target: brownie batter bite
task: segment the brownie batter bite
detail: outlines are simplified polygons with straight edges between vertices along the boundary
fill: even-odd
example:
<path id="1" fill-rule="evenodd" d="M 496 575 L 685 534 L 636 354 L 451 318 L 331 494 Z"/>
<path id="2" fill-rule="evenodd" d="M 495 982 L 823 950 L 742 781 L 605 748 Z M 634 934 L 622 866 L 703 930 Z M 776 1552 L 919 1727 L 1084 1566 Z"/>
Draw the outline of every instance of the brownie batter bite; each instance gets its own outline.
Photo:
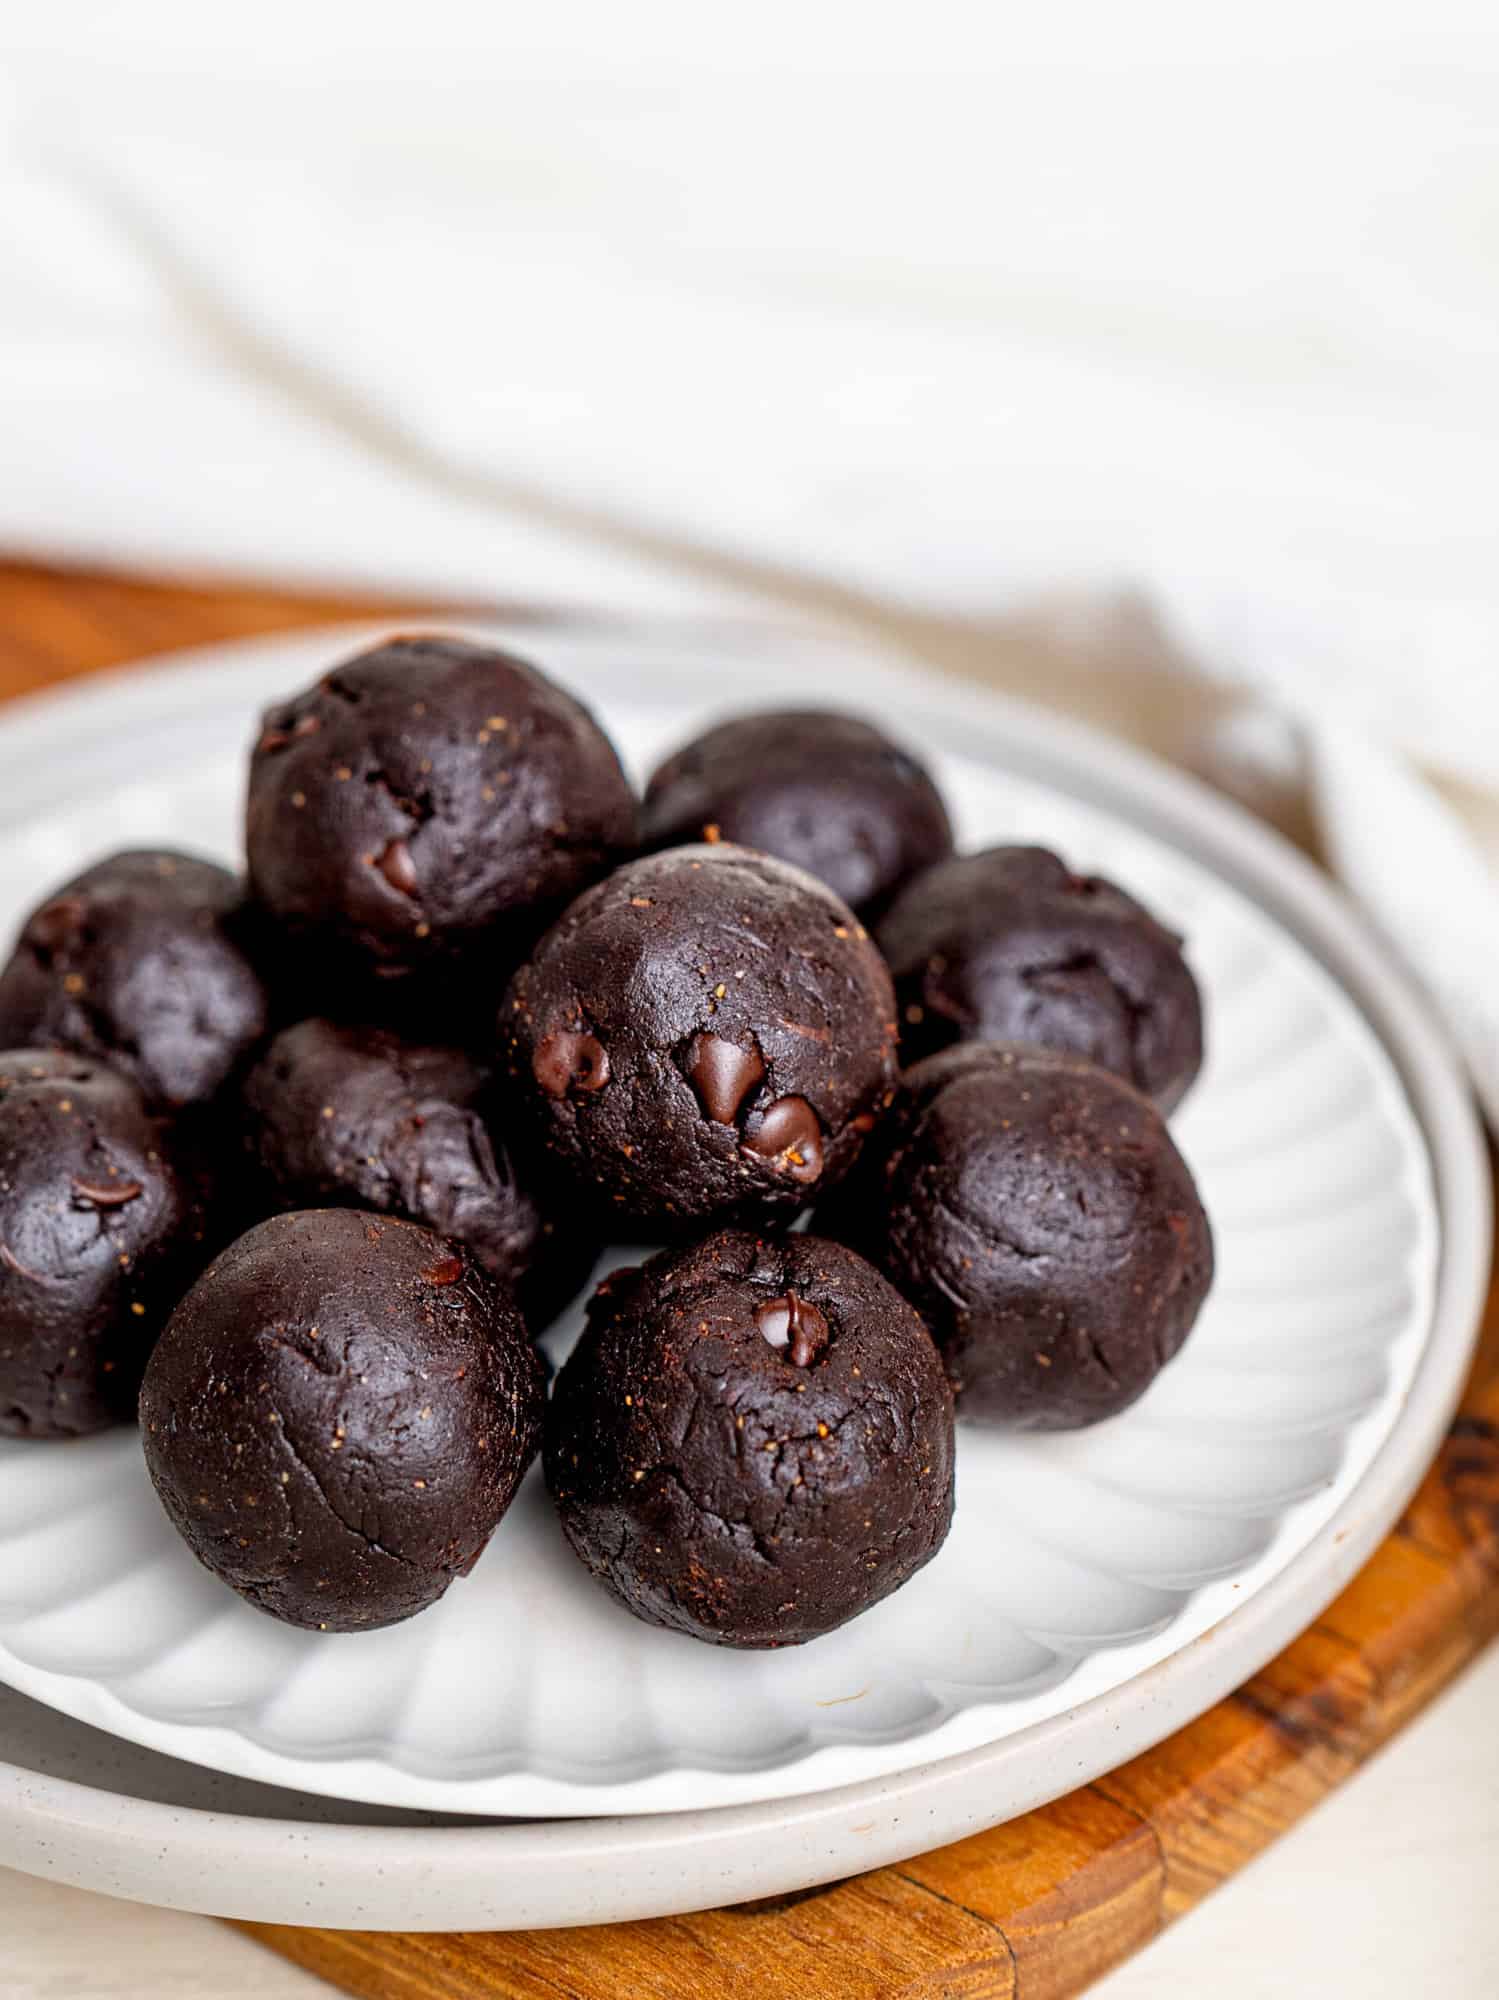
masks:
<path id="1" fill-rule="evenodd" d="M 1181 941 L 1125 892 L 1101 878 L 1074 874 L 1055 854 L 1037 847 L 1002 847 L 941 862 L 907 886 L 880 922 L 876 938 L 891 970 L 901 1011 L 902 1057 L 912 1062 L 959 1039 L 1036 1043 L 1085 1056 L 1130 1081 L 1168 1111 L 1177 1104 L 1199 1072 L 1204 1049 L 1199 991 L 1182 954 Z"/>
<path id="2" fill-rule="evenodd" d="M 713 1643 L 752 1649 L 797 1644 L 832 1630 L 896 1590 L 937 1552 L 949 1531 L 953 1502 L 952 1400 L 931 1340 L 917 1315 L 868 1263 L 841 1246 L 801 1235 L 768 1241 L 726 1230 L 604 1281 L 582 1340 L 558 1378 L 547 1421 L 544 1466 L 567 1538 L 590 1572 L 637 1617 Z"/>
<path id="3" fill-rule="evenodd" d="M 965 1043 L 929 1058 L 906 1073 L 892 1110 L 855 1177 L 817 1218 L 818 1226 L 864 1250 L 922 1313 L 943 1355 L 961 1415 L 1021 1429 L 1074 1429 L 1113 1415 L 1134 1401 L 1184 1343 L 1208 1292 L 1214 1271 L 1211 1232 L 1192 1178 L 1155 1106 L 1119 1078 L 1078 1058 L 1035 1048 Z"/>
<path id="4" fill-rule="evenodd" d="M 500 1032 L 519 1088 L 528 1092 L 553 1156 L 595 1187 L 622 1218 L 659 1229 L 702 1219 L 790 1218 L 848 1168 L 893 1086 L 895 1027 L 889 977 L 866 933 L 844 904 L 806 874 L 768 857 L 724 845 L 680 848 L 629 864 L 579 898 L 515 975 L 501 1015 Z"/>
<path id="5" fill-rule="evenodd" d="M 266 990 L 246 948 L 248 921 L 243 884 L 229 871 L 189 854 L 140 849 L 114 855 L 55 890 L 27 919 L 14 954 L 0 976 L 0 1047 L 55 1046 L 70 1049 L 123 1071 L 159 1106 L 176 1110 L 202 1104 L 214 1096 L 264 1034 L 267 1018 Z"/>
<path id="6" fill-rule="evenodd" d="M 720 839 L 763 851 L 809 871 L 865 916 L 878 909 L 910 876 L 952 852 L 952 831 L 942 799 L 925 768 L 909 753 L 859 717 L 836 712 L 792 710 L 745 715 L 712 728 L 682 747 L 656 770 L 646 790 L 643 827 L 647 847 Z"/>
<path id="7" fill-rule="evenodd" d="M 114 1070 L 62 1052 L 21 1050 L 0 1054 L 0 1434 L 54 1439 L 85 1434 L 132 1419 L 142 1370 L 167 1314 L 204 1259 L 204 1224 L 194 1175 L 174 1151 L 167 1126 L 151 1115 L 137 1087 Z"/>
<path id="8" fill-rule="evenodd" d="M 505 1293 L 470 1259 L 434 1233 L 406 1222 L 349 1210 L 311 1210 L 275 1216 L 237 1241 L 214 1262 L 174 1312 L 148 1367 L 139 1408 L 148 1469 L 168 1514 L 200 1562 L 255 1606 L 296 1626 L 351 1632 L 389 1624 L 420 1612 L 473 1566 L 506 1511 L 538 1446 L 544 1400 L 543 1367 Z"/>
<path id="9" fill-rule="evenodd" d="M 250 766 L 246 847 L 253 891 L 280 924 L 317 942 L 346 966 L 393 976 L 477 953 L 506 970 L 562 906 L 634 848 L 637 805 L 613 747 L 586 709 L 531 665 L 497 650 L 450 637 L 393 639 L 337 668 L 301 695 L 268 711 Z"/>
<path id="10" fill-rule="evenodd" d="M 539 1332 L 583 1284 L 599 1247 L 575 1198 L 568 1202 L 566 1219 L 542 1206 L 537 1174 L 519 1170 L 513 1151 L 500 1136 L 493 1077 L 487 1068 L 460 1048 L 414 1044 L 384 1030 L 310 1019 L 280 1033 L 245 1082 L 246 1140 L 265 1196 L 283 1208 L 335 1204 L 406 1216 L 464 1244 L 491 1275 L 513 1290 L 529 1325 Z"/>

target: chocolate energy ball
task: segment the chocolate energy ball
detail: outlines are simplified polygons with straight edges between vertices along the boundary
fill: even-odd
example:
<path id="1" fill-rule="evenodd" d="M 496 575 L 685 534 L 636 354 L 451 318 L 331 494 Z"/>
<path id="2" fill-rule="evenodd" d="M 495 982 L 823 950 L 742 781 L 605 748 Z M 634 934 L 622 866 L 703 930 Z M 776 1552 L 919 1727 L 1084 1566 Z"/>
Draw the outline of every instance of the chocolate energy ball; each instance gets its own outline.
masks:
<path id="1" fill-rule="evenodd" d="M 935 1349 L 918 1316 L 869 1264 L 843 1247 L 800 1234 L 769 1241 L 726 1230 L 607 1279 L 592 1303 L 588 1328 L 557 1381 L 546 1424 L 545 1470 L 568 1540 L 593 1575 L 639 1618 L 713 1643 L 754 1649 L 800 1643 L 832 1630 L 896 1590 L 936 1553 L 948 1533 L 953 1507 L 952 1400 Z"/>
<path id="2" fill-rule="evenodd" d="M 1021 1429 L 1074 1429 L 1113 1415 L 1134 1401 L 1184 1343 L 1210 1287 L 1214 1265 L 1211 1232 L 1192 1178 L 1156 1107 L 1122 1080 L 1082 1059 L 1035 1047 L 961 1044 L 923 1061 L 904 1075 L 896 1102 L 854 1178 L 817 1217 L 817 1226 L 863 1250 L 921 1312 L 938 1343 L 961 1415 Z"/>
<path id="3" fill-rule="evenodd" d="M 246 838 L 254 894 L 283 926 L 321 946 L 336 965 L 393 976 L 479 954 L 503 976 L 559 908 L 635 847 L 637 805 L 613 747 L 586 709 L 531 665 L 499 651 L 450 637 L 392 639 L 337 668 L 302 694 L 269 710 L 250 767 Z"/>
<path id="4" fill-rule="evenodd" d="M 146 1358 L 169 1311 L 207 1257 L 197 1177 L 133 1083 L 111 1068 L 63 1052 L 23 1050 L 0 1054 L 0 1434 L 36 1438 L 74 1437 L 131 1420 Z"/>
<path id="5" fill-rule="evenodd" d="M 245 1082 L 246 1140 L 264 1193 L 281 1208 L 333 1204 L 402 1215 L 463 1243 L 491 1275 L 513 1290 L 529 1324 L 539 1332 L 583 1284 L 599 1246 L 574 1198 L 563 1215 L 540 1204 L 536 1175 L 519 1172 L 513 1153 L 500 1137 L 492 1074 L 461 1048 L 412 1044 L 385 1030 L 310 1018 L 280 1033 Z"/>
<path id="6" fill-rule="evenodd" d="M 659 1229 L 710 1218 L 718 1221 L 791 1216 L 847 1170 L 893 1086 L 895 1025 L 889 977 L 868 936 L 844 904 L 808 875 L 766 856 L 720 844 L 678 849 L 629 864 L 579 898 L 516 973 L 500 1016 L 500 1033 L 519 1089 L 528 1092 L 552 1155 L 599 1191 L 622 1218 Z"/>
<path id="7" fill-rule="evenodd" d="M 110 857 L 53 891 L 27 918 L 14 954 L 0 975 L 0 1046 L 8 1048 L 56 1045 L 106 1063 L 134 1079 L 153 1103 L 170 1110 L 201 1106 L 215 1095 L 266 1031 L 267 990 L 247 950 L 249 922 L 243 885 L 231 872 L 198 857 L 170 851 L 131 850 Z"/>
<path id="8" fill-rule="evenodd" d="M 420 1612 L 473 1566 L 506 1511 L 538 1446 L 544 1402 L 544 1369 L 504 1291 L 451 1243 L 414 1224 L 344 1208 L 286 1213 L 257 1226 L 216 1259 L 174 1312 L 148 1366 L 139 1408 L 148 1469 L 168 1514 L 198 1559 L 257 1608 L 310 1630 L 352 1631 L 390 1624 Z"/>
<path id="9" fill-rule="evenodd" d="M 1126 893 L 1102 878 L 1074 874 L 1055 854 L 1037 847 L 1001 847 L 939 863 L 905 887 L 878 925 L 877 940 L 891 970 L 900 1007 L 903 1058 L 909 1063 L 961 1039 L 1036 1043 L 1087 1057 L 1128 1080 L 1168 1111 L 1178 1103 L 1200 1070 L 1203 1053 L 1202 1002 L 1176 936 Z"/>
<path id="10" fill-rule="evenodd" d="M 862 915 L 877 911 L 909 877 L 952 852 L 952 829 L 941 797 L 924 766 L 870 723 L 851 715 L 814 709 L 749 714 L 720 724 L 684 745 L 656 770 L 646 790 L 643 819 L 645 845 L 655 848 L 719 838 L 774 855 L 817 876 Z"/>

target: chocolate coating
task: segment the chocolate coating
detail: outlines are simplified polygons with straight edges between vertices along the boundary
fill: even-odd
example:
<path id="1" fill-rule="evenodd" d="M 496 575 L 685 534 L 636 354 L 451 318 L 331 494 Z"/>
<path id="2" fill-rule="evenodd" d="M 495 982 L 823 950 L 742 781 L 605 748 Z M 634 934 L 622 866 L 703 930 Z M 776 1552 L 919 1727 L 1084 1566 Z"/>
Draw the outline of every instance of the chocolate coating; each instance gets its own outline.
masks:
<path id="1" fill-rule="evenodd" d="M 309 1019 L 280 1033 L 245 1082 L 246 1139 L 268 1202 L 284 1207 L 351 1206 L 407 1217 L 465 1245 L 491 1275 L 513 1290 L 529 1325 L 539 1332 L 583 1284 L 599 1246 L 575 1198 L 555 1218 L 542 1203 L 536 1172 L 527 1173 L 503 1138 L 492 1073 L 462 1049 L 414 1044 L 384 1030 Z"/>
<path id="2" fill-rule="evenodd" d="M 847 1170 L 894 1081 L 894 1014 L 888 975 L 867 936 L 845 905 L 809 876 L 767 856 L 720 844 L 681 849 L 631 862 L 578 899 L 514 976 L 499 1024 L 518 1092 L 528 1095 L 550 1151 L 628 1220 L 660 1229 L 692 1221 L 789 1217 Z"/>
<path id="3" fill-rule="evenodd" d="M 1082 1055 L 1126 1078 L 1168 1111 L 1178 1103 L 1202 1066 L 1203 1034 L 1201 999 L 1177 938 L 1130 896 L 1102 878 L 1074 875 L 1057 856 L 1042 848 L 1002 847 L 942 862 L 908 885 L 880 922 L 876 938 L 891 970 L 900 1009 L 903 1059 L 909 1063 L 961 1039 L 1034 1043 Z"/>
<path id="4" fill-rule="evenodd" d="M 560 907 L 634 848 L 636 802 L 611 744 L 586 709 L 534 667 L 494 649 L 448 637 L 397 638 L 344 663 L 298 697 L 269 709 L 250 762 L 246 847 L 253 892 L 284 927 L 321 945 L 339 965 L 395 976 L 460 959 L 506 972 Z"/>
<path id="5" fill-rule="evenodd" d="M 59 1046 L 104 1062 L 130 1076 L 156 1105 L 177 1110 L 203 1104 L 216 1094 L 266 1031 L 267 992 L 246 948 L 248 923 L 243 884 L 228 871 L 198 857 L 170 851 L 130 850 L 111 856 L 58 888 L 27 918 L 15 951 L 0 977 L 0 1047 Z"/>
<path id="6" fill-rule="evenodd" d="M 908 878 L 952 852 L 952 829 L 941 797 L 925 767 L 871 724 L 855 716 L 814 709 L 747 714 L 711 728 L 675 752 L 653 773 L 646 791 L 643 816 L 644 843 L 653 849 L 718 838 L 770 854 L 814 874 L 863 915 L 878 910 Z"/>
<path id="7" fill-rule="evenodd" d="M 772 1241 L 726 1230 L 607 1279 L 592 1303 L 588 1328 L 557 1380 L 546 1426 L 545 1467 L 564 1530 L 589 1571 L 637 1617 L 716 1644 L 761 1648 L 801 1643 L 833 1629 L 890 1594 L 935 1554 L 949 1531 L 953 1501 L 953 1420 L 950 1394 L 931 1340 L 916 1314 L 869 1264 L 843 1247 L 800 1234 Z"/>
<path id="8" fill-rule="evenodd" d="M 1137 1398 L 1184 1342 L 1212 1283 L 1212 1236 L 1194 1182 L 1157 1108 L 1120 1079 L 1082 1059 L 1038 1048 L 966 1043 L 932 1056 L 905 1073 L 894 1105 L 852 1180 L 816 1219 L 818 1227 L 864 1250 L 923 1315 L 942 1352 L 961 1415 L 1021 1429 L 1074 1429 L 1117 1413 Z"/>
<path id="9" fill-rule="evenodd" d="M 110 1068 L 65 1052 L 20 1050 L 0 1054 L 0 1434 L 38 1439 L 81 1435 L 131 1420 L 146 1357 L 169 1311 L 207 1256 L 196 1176 L 133 1083 Z"/>
<path id="10" fill-rule="evenodd" d="M 352 1632 L 392 1623 L 423 1610 L 472 1567 L 507 1509 L 537 1448 L 544 1401 L 542 1364 L 503 1290 L 439 1236 L 406 1222 L 342 1208 L 284 1213 L 256 1227 L 218 1257 L 174 1312 L 148 1366 L 139 1409 L 148 1468 L 167 1513 L 201 1563 L 253 1605 L 296 1626 Z"/>

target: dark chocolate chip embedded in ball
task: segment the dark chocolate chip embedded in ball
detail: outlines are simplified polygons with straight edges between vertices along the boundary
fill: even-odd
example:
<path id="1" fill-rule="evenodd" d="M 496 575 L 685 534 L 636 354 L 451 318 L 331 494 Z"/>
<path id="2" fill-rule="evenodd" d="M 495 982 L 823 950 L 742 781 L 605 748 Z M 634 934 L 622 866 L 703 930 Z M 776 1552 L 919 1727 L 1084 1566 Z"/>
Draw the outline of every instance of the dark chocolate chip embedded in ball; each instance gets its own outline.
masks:
<path id="1" fill-rule="evenodd" d="M 0 1047 L 59 1046 L 107 1063 L 134 1079 L 154 1103 L 169 1110 L 206 1104 L 236 1071 L 266 1031 L 267 991 L 252 959 L 244 887 L 238 877 L 211 862 L 170 850 L 130 850 L 109 857 L 62 886 L 27 918 L 13 956 L 0 974 Z"/>
<path id="2" fill-rule="evenodd" d="M 310 1019 L 281 1032 L 246 1080 L 243 1093 L 245 1136 L 265 1206 L 349 1205 L 406 1216 L 464 1244 L 491 1274 L 513 1288 L 529 1325 L 540 1331 L 582 1286 L 597 1254 L 597 1235 L 583 1204 L 551 1187 L 533 1148 L 518 1141 L 490 1069 L 463 1049 L 414 1043 L 386 1030 Z"/>
<path id="3" fill-rule="evenodd" d="M 704 845 L 647 857 L 627 865 L 577 899 L 515 975 L 500 1016 L 500 1036 L 518 1092 L 528 1098 L 547 1148 L 565 1170 L 594 1188 L 624 1222 L 674 1230 L 694 1220 L 790 1217 L 847 1169 L 894 1084 L 895 1020 L 887 972 L 862 926 L 829 890 L 786 863 L 726 845 Z"/>
<path id="4" fill-rule="evenodd" d="M 259 1225 L 218 1257 L 174 1312 L 147 1370 L 139 1407 L 148 1468 L 167 1513 L 200 1562 L 253 1605 L 294 1625 L 344 1633 L 389 1624 L 421 1611 L 470 1570 L 503 1517 L 537 1448 L 544 1402 L 544 1370 L 504 1289 L 441 1238 L 408 1222 L 346 1209 L 285 1213 Z"/>
<path id="5" fill-rule="evenodd" d="M 296 698 L 271 709 L 252 756 L 246 826 L 250 876 L 256 895 L 278 922 L 343 971 L 400 978 L 425 968 L 462 965 L 464 977 L 433 989 L 435 998 L 460 1010 L 465 979 L 494 979 L 496 986 L 545 925 L 572 897 L 634 849 L 637 805 L 613 747 L 587 710 L 534 666 L 491 647 L 433 636 L 393 639 L 339 666 Z"/>
<path id="6" fill-rule="evenodd" d="M 387 842 L 375 858 L 374 865 L 390 887 L 403 896 L 416 898 L 419 886 L 419 878 L 408 843 L 402 839 L 394 839 Z"/>
<path id="7" fill-rule="evenodd" d="M 795 1234 L 777 1240 L 726 1230 L 609 1278 L 591 1304 L 588 1328 L 557 1380 L 546 1426 L 545 1470 L 568 1541 L 597 1580 L 639 1618 L 715 1643 L 743 1648 L 799 1644 L 837 1627 L 897 1589 L 936 1553 L 949 1530 L 953 1501 L 953 1424 L 950 1392 L 932 1342 L 916 1313 L 868 1263 L 842 1246 Z"/>
<path id="8" fill-rule="evenodd" d="M 892 972 L 901 1013 L 902 1055 L 908 1064 L 957 1040 L 1033 1042 L 1087 1057 L 1126 1078 L 1168 1111 L 1178 1103 L 1202 1067 L 1203 1033 L 1201 998 L 1177 937 L 1125 892 L 1100 877 L 1076 874 L 1048 849 L 1004 846 L 942 862 L 911 882 L 880 921 L 876 938 Z"/>
<path id="9" fill-rule="evenodd" d="M 595 1036 L 564 1030 L 549 1035 L 537 1046 L 533 1059 L 533 1073 L 545 1092 L 553 1098 L 562 1099 L 575 1092 L 589 1094 L 604 1089 L 611 1078 L 607 1053 Z"/>
<path id="10" fill-rule="evenodd" d="M 761 850 L 809 871 L 863 914 L 881 907 L 904 881 L 952 851 L 952 833 L 946 810 L 932 779 L 917 759 L 869 723 L 851 714 L 813 710 L 787 710 L 747 715 L 722 723 L 680 748 L 656 770 L 647 787 L 643 822 L 646 845 L 657 848 L 714 838 Z"/>
<path id="11" fill-rule="evenodd" d="M 827 1346 L 830 1336 L 827 1318 L 818 1307 L 792 1290 L 757 1305 L 754 1319 L 761 1334 L 772 1346 L 785 1349 L 793 1365 L 804 1368 L 817 1359 Z"/>
<path id="12" fill-rule="evenodd" d="M 203 1174 L 127 1078 L 103 1065 L 61 1052 L 20 1050 L 0 1054 L 0 1434 L 33 1438 L 73 1437 L 131 1420 L 146 1357 L 171 1308 L 206 1260 Z"/>
<path id="13" fill-rule="evenodd" d="M 756 1046 L 742 1047 L 721 1036 L 705 1032 L 696 1037 L 690 1047 L 689 1075 L 708 1116 L 722 1125 L 734 1126 L 749 1095 L 757 1088 L 765 1074 L 765 1064 Z"/>
<path id="14" fill-rule="evenodd" d="M 1194 1181 L 1156 1106 L 1121 1079 L 1082 1059 L 1034 1047 L 970 1043 L 945 1050 L 906 1071 L 893 1106 L 849 1182 L 816 1216 L 817 1227 L 862 1250 L 921 1311 L 943 1355 L 961 1415 L 1021 1429 L 1074 1429 L 1113 1415 L 1138 1398 L 1186 1340 L 1213 1281 L 1212 1235 Z"/>
<path id="15" fill-rule="evenodd" d="M 791 1096 L 776 1099 L 747 1124 L 745 1138 L 745 1149 L 759 1158 L 773 1163 L 792 1180 L 804 1184 L 815 1184 L 822 1175 L 824 1163 L 822 1130 L 816 1113 L 803 1097 Z"/>

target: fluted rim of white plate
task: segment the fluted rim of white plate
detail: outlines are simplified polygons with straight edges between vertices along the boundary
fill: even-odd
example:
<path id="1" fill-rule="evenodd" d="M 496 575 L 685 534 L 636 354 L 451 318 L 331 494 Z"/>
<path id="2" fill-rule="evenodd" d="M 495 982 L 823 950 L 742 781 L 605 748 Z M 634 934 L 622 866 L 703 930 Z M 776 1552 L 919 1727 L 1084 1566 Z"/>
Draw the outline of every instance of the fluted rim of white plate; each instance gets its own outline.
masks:
<path id="1" fill-rule="evenodd" d="M 1174 845 L 1185 845 L 1289 928 L 1351 993 L 1395 1064 L 1427 1139 L 1437 1180 L 1442 1243 L 1432 1330 L 1402 1412 L 1359 1483 L 1314 1542 L 1195 1645 L 1120 1687 L 990 1745 L 834 1790 L 755 1805 L 582 1821 L 516 1822 L 444 1829 L 326 1826 L 143 1804 L 70 1780 L 40 1778 L 12 1765 L 0 1777 L 32 1795 L 32 1810 L 63 1824 L 91 1825 L 102 1842 L 122 1815 L 191 1826 L 211 1846 L 263 1836 L 316 1840 L 325 1873 L 337 1855 L 351 1865 L 430 1869 L 436 1852 L 506 1863 L 506 1914 L 496 1914 L 494 1885 L 473 1884 L 469 1900 L 433 1913 L 434 1928 L 460 1922 L 560 1922 L 585 1920 L 546 1883 L 566 1862 L 650 1862 L 612 1884 L 592 1882 L 590 1920 L 634 1916 L 799 1885 L 854 1866 L 868 1867 L 993 1821 L 984 1797 L 1006 1769 L 1056 1758 L 1045 1780 L 1006 1794 L 1008 1811 L 1019 1811 L 1091 1777 L 1160 1738 L 1255 1671 L 1323 1607 L 1372 1550 L 1416 1484 L 1457 1398 L 1487 1278 L 1490 1218 L 1487 1164 L 1471 1102 L 1439 1029 L 1337 891 L 1279 838 L 1183 775 L 1107 738 L 984 691 L 918 681 L 858 653 L 866 702 L 883 684 L 911 727 L 922 711 L 960 729 L 1003 734 L 1006 755 L 1065 792 L 1080 787 Z M 187 654 L 166 675 L 152 667 L 148 707 L 168 681 L 180 701 L 194 672 L 223 677 L 226 655 L 246 662 L 287 646 L 285 638 Z M 819 1859 L 821 1837 L 856 1813 L 866 1815 L 855 1861 Z M 81 716 L 91 690 L 26 703 L 28 714 L 49 727 L 64 704 Z M 354 643 L 384 626 L 318 632 L 317 646 Z M 785 628 L 711 627 L 722 642 L 748 631 L 759 646 Z M 675 626 L 669 632 L 700 648 L 706 628 Z M 143 690 L 138 677 L 114 677 L 113 697 Z M 769 1855 L 754 1836 L 774 1825 L 781 1839 Z M 378 1911 L 320 1920 L 379 1923 Z M 707 1869 L 712 1883 L 688 1888 Z"/>

